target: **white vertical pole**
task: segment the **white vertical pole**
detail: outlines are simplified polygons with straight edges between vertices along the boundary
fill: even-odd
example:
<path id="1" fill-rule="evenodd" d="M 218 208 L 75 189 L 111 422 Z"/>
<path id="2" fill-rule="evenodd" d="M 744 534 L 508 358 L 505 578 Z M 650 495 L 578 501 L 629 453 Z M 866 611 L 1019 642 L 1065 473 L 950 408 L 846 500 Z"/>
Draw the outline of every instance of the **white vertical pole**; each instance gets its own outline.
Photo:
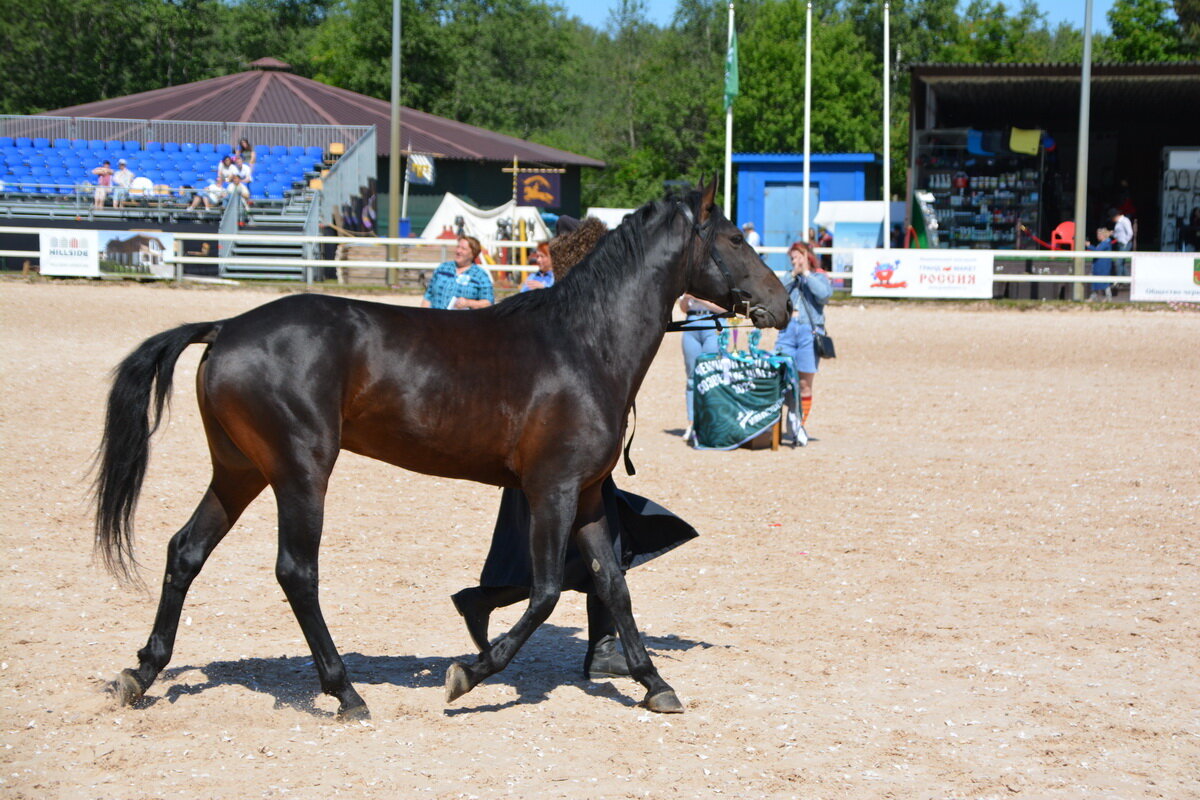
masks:
<path id="1" fill-rule="evenodd" d="M 389 204 L 388 235 L 393 238 L 398 236 L 400 212 L 400 204 L 397 200 L 400 190 L 400 163 L 402 156 L 400 144 L 401 139 L 400 120 L 401 58 L 401 0 L 393 0 L 392 21 L 392 39 L 390 141 L 389 176 Z"/>
<path id="2" fill-rule="evenodd" d="M 882 191 L 884 203 L 883 230 L 883 245 L 886 249 L 891 246 L 890 169 L 891 160 L 890 155 L 890 2 L 885 0 L 883 8 L 883 157 Z"/>
<path id="3" fill-rule="evenodd" d="M 803 229 L 800 235 L 801 240 L 811 243 L 808 231 L 810 217 L 810 195 L 811 111 L 812 30 L 812 1 L 808 1 L 806 11 L 805 44 L 805 77 L 804 100 L 804 147 L 802 206 Z"/>
<path id="4" fill-rule="evenodd" d="M 728 218 L 736 220 L 731 203 L 732 169 L 733 104 L 730 103 L 726 111 L 725 150 L 724 175 L 724 211 Z M 728 20 L 727 53 L 732 43 L 734 28 L 734 4 L 730 2 L 728 8 Z"/>
<path id="5" fill-rule="evenodd" d="M 1078 130 L 1078 144 L 1074 215 L 1075 223 L 1075 235 L 1074 246 L 1076 250 L 1083 250 L 1086 234 L 1086 224 L 1090 123 L 1091 66 L 1092 58 L 1092 0 L 1086 0 L 1081 80 L 1081 91 Z M 1084 300 L 1084 284 L 1075 282 L 1073 294 L 1075 300 Z M 1075 259 L 1075 275 L 1085 275 L 1085 263 L 1083 259 Z"/>

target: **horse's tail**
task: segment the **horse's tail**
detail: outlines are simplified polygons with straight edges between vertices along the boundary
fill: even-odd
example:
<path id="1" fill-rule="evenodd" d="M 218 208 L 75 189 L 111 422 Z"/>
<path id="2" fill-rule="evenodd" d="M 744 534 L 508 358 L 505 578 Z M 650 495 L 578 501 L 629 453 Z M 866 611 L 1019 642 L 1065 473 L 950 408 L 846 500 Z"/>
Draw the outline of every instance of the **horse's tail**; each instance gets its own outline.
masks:
<path id="1" fill-rule="evenodd" d="M 136 563 L 133 557 L 133 535 L 132 520 L 148 463 L 150 438 L 160 423 L 164 406 L 168 404 L 176 360 L 186 347 L 194 343 L 214 341 L 221 322 L 204 322 L 184 325 L 158 334 L 146 340 L 117 366 L 108 399 L 104 433 L 97 459 L 97 472 L 94 487 L 96 510 L 94 546 L 110 572 L 119 578 L 136 581 Z M 151 425 L 150 401 L 154 397 L 153 420 Z"/>

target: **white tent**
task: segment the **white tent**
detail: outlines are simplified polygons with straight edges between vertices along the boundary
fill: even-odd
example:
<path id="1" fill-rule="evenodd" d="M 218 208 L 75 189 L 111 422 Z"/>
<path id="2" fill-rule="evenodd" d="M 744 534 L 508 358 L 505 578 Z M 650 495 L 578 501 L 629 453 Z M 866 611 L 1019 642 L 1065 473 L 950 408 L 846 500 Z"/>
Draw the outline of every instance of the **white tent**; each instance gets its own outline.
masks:
<path id="1" fill-rule="evenodd" d="M 530 206 L 517 206 L 513 200 L 493 209 L 480 209 L 467 203 L 453 193 L 446 193 L 440 205 L 420 235 L 423 239 L 435 239 L 458 231 L 460 217 L 463 232 L 478 239 L 487 253 L 495 253 L 495 242 L 499 240 L 498 222 L 509 219 L 513 225 L 513 236 L 517 237 L 519 228 L 518 221 L 525 220 L 527 241 L 545 241 L 551 238 L 551 232 L 543 221 L 537 208 Z"/>
<path id="2" fill-rule="evenodd" d="M 592 207 L 588 209 L 586 216 L 590 217 L 594 217 L 604 222 L 607 228 L 611 230 L 619 226 L 626 216 L 636 210 L 632 208 Z"/>

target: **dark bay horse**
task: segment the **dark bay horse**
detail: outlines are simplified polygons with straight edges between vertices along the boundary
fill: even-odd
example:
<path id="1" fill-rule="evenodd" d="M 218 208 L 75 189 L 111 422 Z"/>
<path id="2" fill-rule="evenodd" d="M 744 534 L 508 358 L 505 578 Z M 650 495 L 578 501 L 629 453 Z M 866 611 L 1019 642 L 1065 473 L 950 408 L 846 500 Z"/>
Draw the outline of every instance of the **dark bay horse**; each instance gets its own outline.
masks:
<path id="1" fill-rule="evenodd" d="M 133 576 L 132 519 L 149 457 L 149 442 L 170 393 L 175 362 L 190 343 L 207 344 L 196 378 L 198 401 L 213 464 L 210 485 L 190 519 L 171 539 L 156 618 L 136 669 L 123 670 L 114 687 L 122 704 L 137 701 L 169 662 L 186 593 L 208 557 L 251 501 L 270 485 L 279 508 L 276 575 L 309 644 L 323 691 L 337 698 L 341 718 L 367 718 L 367 706 L 352 685 L 323 618 L 318 598 L 318 557 L 327 482 L 341 448 L 422 473 L 523 489 L 530 503 L 533 582 L 528 606 L 513 628 L 471 663 L 453 663 L 445 677 L 448 703 L 505 667 L 533 631 L 550 615 L 561 589 L 567 540 L 573 535 L 595 573 L 597 592 L 616 620 L 633 676 L 646 688 L 645 706 L 657 712 L 681 712 L 683 706 L 652 664 L 634 623 L 628 591 L 612 549 L 600 495 L 601 483 L 617 463 L 630 407 L 665 332 L 675 299 L 685 292 L 746 313 L 758 327 L 784 327 L 791 313 L 785 289 L 714 203 L 715 180 L 682 200 L 650 202 L 602 239 L 591 255 L 551 289 L 517 295 L 489 309 L 466 312 L 410 308 L 311 294 L 285 297 L 230 319 L 182 325 L 149 338 L 119 365 L 109 397 L 96 486 L 96 548 L 114 574 Z"/>

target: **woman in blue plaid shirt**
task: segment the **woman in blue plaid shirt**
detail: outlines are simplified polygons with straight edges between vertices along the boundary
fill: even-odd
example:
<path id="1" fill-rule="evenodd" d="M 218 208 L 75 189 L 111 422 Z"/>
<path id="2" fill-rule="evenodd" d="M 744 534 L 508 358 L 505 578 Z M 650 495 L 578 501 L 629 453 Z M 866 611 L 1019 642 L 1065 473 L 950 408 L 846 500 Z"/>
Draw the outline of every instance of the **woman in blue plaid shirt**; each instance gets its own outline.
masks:
<path id="1" fill-rule="evenodd" d="M 458 239 L 453 261 L 444 262 L 438 266 L 430 281 L 420 306 L 427 308 L 450 309 L 478 309 L 494 305 L 494 291 L 490 277 L 486 271 L 474 263 L 481 251 L 481 245 L 475 237 L 463 236 Z"/>

